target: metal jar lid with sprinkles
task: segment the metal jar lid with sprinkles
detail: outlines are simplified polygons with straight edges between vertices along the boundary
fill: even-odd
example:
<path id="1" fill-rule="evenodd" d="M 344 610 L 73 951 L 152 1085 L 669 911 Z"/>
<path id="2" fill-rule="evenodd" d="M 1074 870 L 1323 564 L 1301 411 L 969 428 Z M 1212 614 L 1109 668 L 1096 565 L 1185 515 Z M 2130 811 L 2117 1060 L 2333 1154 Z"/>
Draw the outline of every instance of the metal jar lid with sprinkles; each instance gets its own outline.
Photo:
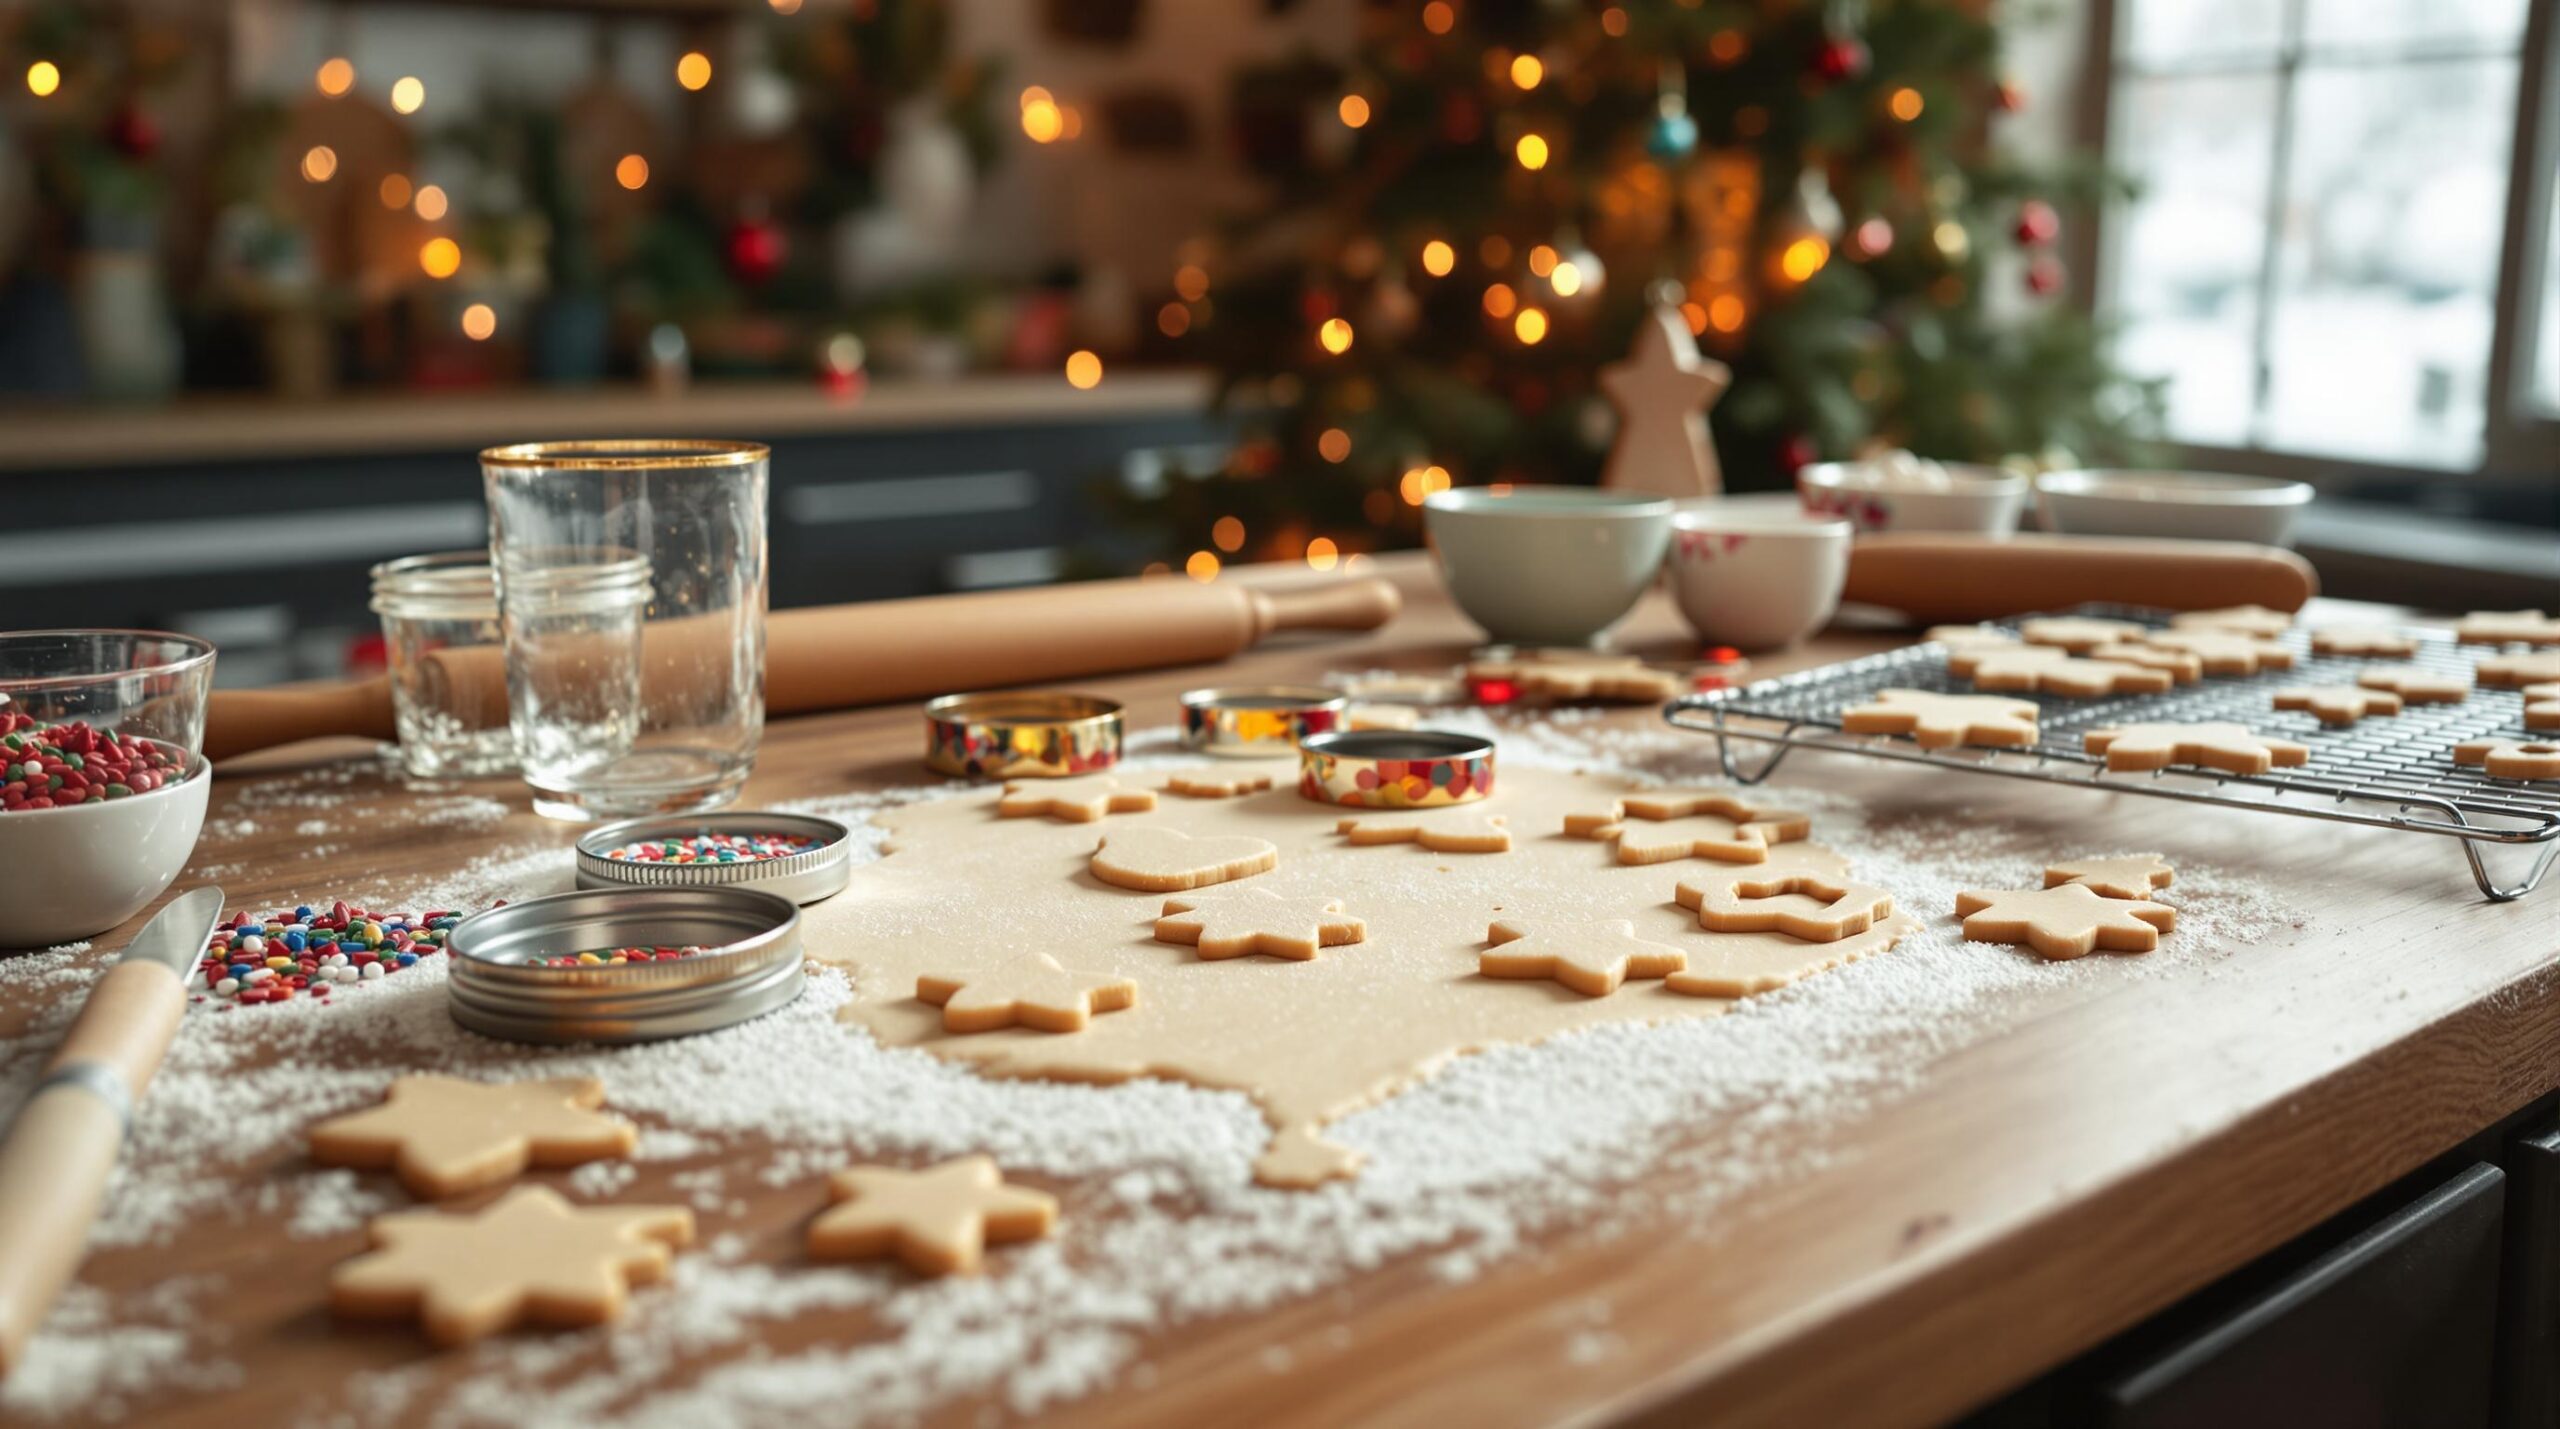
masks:
<path id="1" fill-rule="evenodd" d="M 850 830 L 839 821 L 812 815 L 740 811 L 705 815 L 654 816 L 603 825 L 586 833 L 575 845 L 578 887 L 681 888 L 746 887 L 774 893 L 802 904 L 814 903 L 844 889 L 851 875 Z"/>
<path id="2" fill-rule="evenodd" d="M 1301 742 L 1300 795 L 1311 800 L 1351 807 L 1386 808 L 1423 808 L 1474 802 L 1492 794 L 1495 775 L 1494 742 L 1476 736 L 1442 731 L 1361 730 L 1312 735 Z"/>
<path id="3" fill-rule="evenodd" d="M 633 1043 L 714 1031 L 760 1016 L 793 1001 L 805 987 L 798 906 L 789 898 L 757 889 L 708 887 L 684 889 L 594 888 L 525 900 L 466 918 L 449 934 L 448 1010 L 459 1025 L 488 1036 L 537 1043 Z"/>

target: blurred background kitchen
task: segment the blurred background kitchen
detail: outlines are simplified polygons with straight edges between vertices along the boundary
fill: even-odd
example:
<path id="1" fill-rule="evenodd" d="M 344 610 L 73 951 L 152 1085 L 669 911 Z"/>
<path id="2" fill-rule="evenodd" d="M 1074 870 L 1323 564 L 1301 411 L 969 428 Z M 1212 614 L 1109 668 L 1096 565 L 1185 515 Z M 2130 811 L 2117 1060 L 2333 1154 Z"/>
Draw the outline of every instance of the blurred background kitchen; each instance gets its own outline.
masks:
<path id="1" fill-rule="evenodd" d="M 2139 464 L 2301 477 L 2320 489 L 2294 534 L 2333 592 L 2459 608 L 2560 604 L 2560 109 L 2553 0 L 1493 0 L 1141 0 L 0 0 L 0 626 L 145 625 L 216 638 L 227 685 L 356 672 L 381 659 L 364 573 L 377 560 L 484 538 L 477 449 L 508 440 L 595 435 L 744 436 L 774 443 L 773 602 L 788 606 L 1158 570 L 1205 581 L 1241 560 L 1336 568 L 1419 542 L 1419 502 L 1445 485 L 1595 479 L 1615 424 L 1593 374 L 1624 353 L 1648 300 L 1670 300 L 1735 381 L 1711 418 L 1728 487 L 1779 490 L 1807 463 L 1890 450 L 2038 468 Z"/>

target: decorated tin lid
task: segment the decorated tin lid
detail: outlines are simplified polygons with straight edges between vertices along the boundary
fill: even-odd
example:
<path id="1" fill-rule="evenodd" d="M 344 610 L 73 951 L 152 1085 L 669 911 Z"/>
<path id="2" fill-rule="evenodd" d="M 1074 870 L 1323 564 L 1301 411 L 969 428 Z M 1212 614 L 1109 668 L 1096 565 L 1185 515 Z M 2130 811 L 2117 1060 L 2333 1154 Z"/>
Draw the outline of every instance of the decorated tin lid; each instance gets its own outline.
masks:
<path id="1" fill-rule="evenodd" d="M 600 826 L 581 837 L 575 845 L 578 887 L 686 888 L 741 887 L 765 890 L 807 905 L 842 891 L 849 880 L 852 860 L 848 826 L 836 820 L 811 815 L 744 811 L 727 813 L 643 817 Z"/>
<path id="2" fill-rule="evenodd" d="M 458 1025 L 491 1037 L 537 1043 L 629 1043 L 716 1031 L 774 1010 L 794 1000 L 805 986 L 798 906 L 784 896 L 749 888 L 639 889 L 609 888 L 555 894 L 497 907 L 463 920 L 449 934 L 449 1011 Z M 664 948 L 671 957 L 558 965 L 586 951 Z"/>

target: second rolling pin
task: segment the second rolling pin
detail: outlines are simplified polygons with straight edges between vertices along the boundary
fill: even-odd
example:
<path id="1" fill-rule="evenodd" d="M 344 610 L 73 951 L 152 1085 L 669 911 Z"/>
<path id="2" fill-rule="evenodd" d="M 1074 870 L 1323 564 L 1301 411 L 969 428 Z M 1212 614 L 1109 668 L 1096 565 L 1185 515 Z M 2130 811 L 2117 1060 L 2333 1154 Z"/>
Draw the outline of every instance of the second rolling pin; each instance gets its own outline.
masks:
<path id="1" fill-rule="evenodd" d="M 1897 610 L 1915 623 L 1968 622 L 2098 602 L 2193 610 L 2255 604 L 2286 611 L 2299 610 L 2319 589 L 2310 563 L 2288 550 L 2237 542 L 2024 534 L 2006 538 L 1930 533 L 1864 535 L 1853 543 L 1843 600 Z"/>

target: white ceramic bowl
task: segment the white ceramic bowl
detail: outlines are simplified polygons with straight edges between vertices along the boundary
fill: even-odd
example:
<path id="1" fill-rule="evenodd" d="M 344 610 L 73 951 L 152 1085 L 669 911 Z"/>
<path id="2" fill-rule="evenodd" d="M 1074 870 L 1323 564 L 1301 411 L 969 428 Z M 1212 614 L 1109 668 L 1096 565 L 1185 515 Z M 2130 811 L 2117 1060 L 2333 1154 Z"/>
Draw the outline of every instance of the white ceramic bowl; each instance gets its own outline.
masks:
<path id="1" fill-rule="evenodd" d="M 2126 470 L 2082 470 L 2044 473 L 2034 481 L 2044 524 L 2051 531 L 2076 534 L 2248 541 L 2273 546 L 2289 546 L 2294 522 L 2314 493 L 2305 483 L 2280 479 L 2195 472 Z"/>
<path id="2" fill-rule="evenodd" d="M 1669 499 L 1579 487 L 1526 485 L 1503 488 L 1459 488 L 1433 494 L 1425 500 L 1426 527 L 1444 582 L 1459 607 L 1498 643 L 1571 646 L 1589 643 L 1626 614 L 1660 569 L 1671 538 L 1673 504 Z"/>
<path id="3" fill-rule="evenodd" d="M 0 813 L 0 949 L 40 948 L 87 939 L 113 928 L 140 911 L 172 882 L 192 854 L 205 816 L 212 779 L 210 764 L 198 759 L 196 772 L 182 782 L 130 797 L 67 807 Z"/>
<path id="4" fill-rule="evenodd" d="M 1995 467 L 1961 463 L 1938 463 L 1947 478 L 1943 487 L 1916 484 L 1909 476 L 1867 463 L 1813 463 L 1797 472 L 1798 499 L 1807 513 L 1848 518 L 1861 534 L 1877 532 L 1943 531 L 2005 536 L 2015 532 L 2029 490 L 2025 477 Z"/>
<path id="5" fill-rule="evenodd" d="M 1836 610 L 1845 580 L 1854 527 L 1847 519 L 1771 508 L 1744 498 L 1728 504 L 1688 501 L 1675 517 L 1669 577 L 1675 599 L 1686 618 L 1706 643 L 1750 650 L 1772 649 L 1798 643 L 1824 626 Z"/>

